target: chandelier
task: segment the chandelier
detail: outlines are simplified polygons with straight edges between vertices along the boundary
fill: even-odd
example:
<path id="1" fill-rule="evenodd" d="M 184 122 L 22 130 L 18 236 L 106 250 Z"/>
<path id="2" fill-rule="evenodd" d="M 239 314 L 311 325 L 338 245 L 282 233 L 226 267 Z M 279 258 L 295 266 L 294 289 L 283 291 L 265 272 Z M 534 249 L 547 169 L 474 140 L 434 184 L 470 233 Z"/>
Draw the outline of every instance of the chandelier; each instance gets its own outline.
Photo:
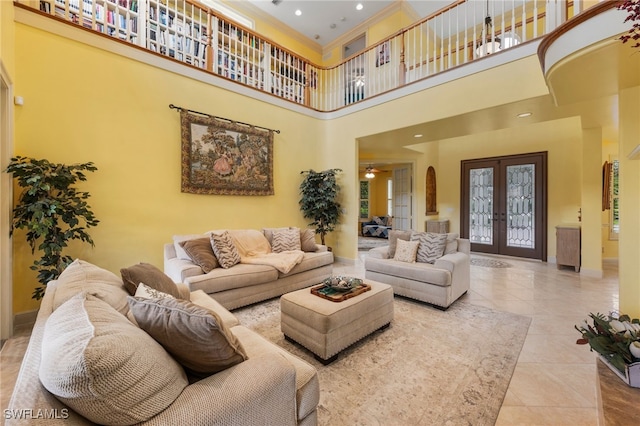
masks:
<path id="1" fill-rule="evenodd" d="M 512 47 L 520 43 L 520 38 L 514 31 L 508 31 L 502 34 L 502 37 L 492 36 L 492 27 L 493 23 L 491 15 L 489 13 L 489 0 L 486 1 L 486 12 L 487 14 L 484 20 L 484 26 L 482 30 L 481 38 L 476 46 L 476 56 L 481 57 Z"/>

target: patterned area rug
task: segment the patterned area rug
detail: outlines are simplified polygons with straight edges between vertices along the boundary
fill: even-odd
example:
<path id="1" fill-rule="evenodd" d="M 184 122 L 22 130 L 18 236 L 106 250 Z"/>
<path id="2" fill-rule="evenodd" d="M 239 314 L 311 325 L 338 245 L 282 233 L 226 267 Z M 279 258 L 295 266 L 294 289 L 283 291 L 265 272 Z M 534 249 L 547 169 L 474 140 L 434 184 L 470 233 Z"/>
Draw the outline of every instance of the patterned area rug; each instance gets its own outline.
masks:
<path id="1" fill-rule="evenodd" d="M 499 260 L 495 259 L 481 258 L 470 258 L 470 264 L 475 266 L 479 266 L 493 268 L 509 268 L 513 266 L 506 262 Z"/>
<path id="2" fill-rule="evenodd" d="M 375 237 L 366 237 L 358 236 L 358 251 L 367 251 L 373 248 L 388 245 L 388 239 Z"/>
<path id="3" fill-rule="evenodd" d="M 318 418 L 318 425 L 493 425 L 498 415 L 530 323 L 530 318 L 496 311 L 458 301 L 444 312 L 420 303 L 396 296 L 394 320 L 388 329 L 376 332 L 341 352 L 337 360 L 325 367 L 315 359 L 312 353 L 300 346 L 285 340 L 279 326 L 280 316 L 278 299 L 234 311 L 241 323 L 261 334 L 269 340 L 310 363 L 318 370 L 321 391 Z"/>

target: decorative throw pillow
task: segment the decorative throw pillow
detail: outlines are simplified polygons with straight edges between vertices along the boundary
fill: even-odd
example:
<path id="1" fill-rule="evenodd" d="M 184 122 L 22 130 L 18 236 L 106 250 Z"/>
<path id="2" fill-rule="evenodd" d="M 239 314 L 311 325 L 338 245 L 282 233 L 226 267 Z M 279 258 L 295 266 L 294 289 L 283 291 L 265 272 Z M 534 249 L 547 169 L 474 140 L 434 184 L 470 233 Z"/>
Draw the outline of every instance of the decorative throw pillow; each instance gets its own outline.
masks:
<path id="1" fill-rule="evenodd" d="M 139 283 L 143 283 L 150 287 L 165 293 L 171 294 L 174 298 L 180 298 L 180 293 L 176 285 L 170 277 L 165 274 L 155 266 L 151 264 L 141 262 L 141 263 L 120 270 L 125 287 L 131 296 L 136 293 Z"/>
<path id="2" fill-rule="evenodd" d="M 393 259 L 399 261 L 413 263 L 416 261 L 416 255 L 418 248 L 419 243 L 416 241 L 407 241 L 399 239 L 397 243 L 397 246 L 394 257 Z"/>
<path id="3" fill-rule="evenodd" d="M 446 244 L 447 234 L 434 233 L 428 232 L 414 232 L 411 236 L 411 241 L 415 241 L 419 242 L 419 246 L 416 261 L 424 263 L 435 263 L 435 260 L 443 256 Z"/>
<path id="4" fill-rule="evenodd" d="M 317 248 L 315 237 L 315 230 L 306 228 L 308 229 L 300 229 L 300 236 L 301 250 L 305 252 L 316 252 Z"/>
<path id="5" fill-rule="evenodd" d="M 210 238 L 206 237 L 196 239 L 183 241 L 178 244 L 184 249 L 184 250 L 195 264 L 201 267 L 201 268 L 205 274 L 219 266 L 219 264 L 214 254 Z"/>
<path id="6" fill-rule="evenodd" d="M 447 234 L 446 244 L 444 252 L 445 256 L 446 254 L 457 253 L 458 243 L 457 239 L 459 238 L 459 234 L 457 233 L 447 233 L 446 236 Z"/>
<path id="7" fill-rule="evenodd" d="M 174 245 L 176 252 L 176 258 L 184 260 L 191 260 L 190 256 L 186 252 L 180 244 L 181 242 L 201 238 L 202 238 L 206 235 L 200 234 L 188 234 L 186 235 L 175 235 L 171 238 L 173 238 Z"/>
<path id="8" fill-rule="evenodd" d="M 153 299 L 170 298 L 175 298 L 171 295 L 155 289 L 148 286 L 143 283 L 140 283 L 135 293 L 134 297 L 147 298 Z"/>
<path id="9" fill-rule="evenodd" d="M 211 245 L 216 258 L 222 268 L 227 269 L 241 262 L 239 254 L 228 231 L 225 231 L 221 233 L 211 233 L 210 237 L 211 239 Z"/>
<path id="10" fill-rule="evenodd" d="M 273 243 L 273 233 L 278 230 L 285 230 L 290 228 L 288 227 L 282 227 L 278 228 L 262 228 L 262 231 L 270 245 L 271 247 Z"/>
<path id="11" fill-rule="evenodd" d="M 276 253 L 285 252 L 283 251 L 301 250 L 300 228 L 289 228 L 287 229 L 274 231 L 273 234 L 272 251 Z"/>
<path id="12" fill-rule="evenodd" d="M 409 241 L 411 236 L 412 231 L 408 230 L 409 231 L 397 230 L 390 230 L 388 236 L 389 245 L 388 254 L 389 258 L 393 258 L 396 250 L 397 242 L 399 240 Z"/>
<path id="13" fill-rule="evenodd" d="M 247 359 L 246 353 L 240 343 L 215 312 L 187 301 L 167 298 L 161 299 L 146 299 L 129 297 L 128 300 L 132 314 L 142 330 L 144 330 L 167 350 L 181 364 L 195 374 L 200 376 L 212 374 L 237 364 Z"/>
<path id="14" fill-rule="evenodd" d="M 151 337 L 106 303 L 92 295 L 81 292 L 63 304 L 47 318 L 42 339 L 42 355 L 39 372 L 41 384 L 58 399 L 81 415 L 98 424 L 134 424 L 148 420 L 170 406 L 188 384 L 185 372 L 175 360 Z"/>
<path id="15" fill-rule="evenodd" d="M 372 221 L 377 225 L 381 226 L 385 226 L 386 224 L 386 222 L 385 217 L 373 216 Z"/>
<path id="16" fill-rule="evenodd" d="M 83 291 L 93 295 L 107 303 L 119 312 L 126 316 L 129 311 L 127 300 L 128 293 L 123 284 L 122 279 L 111 272 L 101 268 L 83 260 L 76 259 L 64 269 L 57 280 L 57 287 L 53 297 L 53 308 L 54 310 L 79 293 Z"/>

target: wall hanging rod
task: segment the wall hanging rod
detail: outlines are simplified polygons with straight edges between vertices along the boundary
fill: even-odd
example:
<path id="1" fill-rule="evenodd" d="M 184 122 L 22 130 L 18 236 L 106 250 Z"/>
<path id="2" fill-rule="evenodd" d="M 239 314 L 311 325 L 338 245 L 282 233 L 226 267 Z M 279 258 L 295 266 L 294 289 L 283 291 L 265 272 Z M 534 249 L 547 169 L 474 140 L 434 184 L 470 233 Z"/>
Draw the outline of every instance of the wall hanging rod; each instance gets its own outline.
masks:
<path id="1" fill-rule="evenodd" d="M 238 124 L 265 130 L 274 132 L 280 135 L 280 130 L 276 130 L 260 126 L 258 126 L 242 122 L 232 120 L 225 118 L 212 115 L 184 108 L 170 104 L 169 107 L 171 109 L 175 109 L 179 111 L 185 111 L 196 114 L 202 115 L 204 116 L 221 120 L 235 124 Z"/>

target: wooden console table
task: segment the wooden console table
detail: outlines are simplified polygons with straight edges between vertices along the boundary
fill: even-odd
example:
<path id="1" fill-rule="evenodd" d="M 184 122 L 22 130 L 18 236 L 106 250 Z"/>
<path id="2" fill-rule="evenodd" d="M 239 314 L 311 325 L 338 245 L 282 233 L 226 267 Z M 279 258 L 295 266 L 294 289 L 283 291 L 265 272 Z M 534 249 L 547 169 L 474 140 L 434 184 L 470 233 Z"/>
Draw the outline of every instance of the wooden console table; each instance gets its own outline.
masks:
<path id="1" fill-rule="evenodd" d="M 640 425 L 640 388 L 634 388 L 630 387 L 626 384 L 599 359 L 597 359 L 597 390 L 599 425 L 608 426 L 613 426 Z"/>

